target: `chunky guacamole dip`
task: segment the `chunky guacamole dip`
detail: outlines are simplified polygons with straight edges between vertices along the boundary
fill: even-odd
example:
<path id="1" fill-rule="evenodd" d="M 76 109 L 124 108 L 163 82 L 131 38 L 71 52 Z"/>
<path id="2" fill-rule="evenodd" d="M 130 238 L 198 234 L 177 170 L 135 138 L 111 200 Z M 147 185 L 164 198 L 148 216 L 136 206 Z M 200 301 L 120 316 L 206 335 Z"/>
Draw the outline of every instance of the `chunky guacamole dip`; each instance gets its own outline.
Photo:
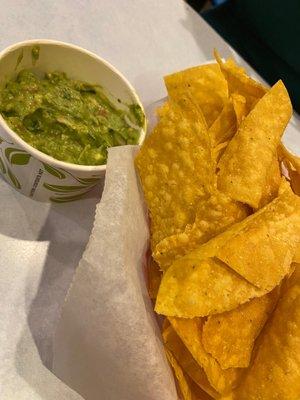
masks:
<path id="1" fill-rule="evenodd" d="M 129 144 L 136 144 L 139 138 L 140 130 L 144 123 L 144 115 L 139 105 L 135 104 L 126 107 L 126 111 L 119 109 L 112 104 L 99 86 L 76 80 L 70 79 L 62 72 L 46 73 L 42 79 L 29 70 L 21 70 L 16 79 L 8 81 L 6 85 L 0 92 L 0 112 L 10 127 L 25 141 L 37 149 L 59 160 L 82 165 L 100 165 L 106 163 L 108 147 Z"/>

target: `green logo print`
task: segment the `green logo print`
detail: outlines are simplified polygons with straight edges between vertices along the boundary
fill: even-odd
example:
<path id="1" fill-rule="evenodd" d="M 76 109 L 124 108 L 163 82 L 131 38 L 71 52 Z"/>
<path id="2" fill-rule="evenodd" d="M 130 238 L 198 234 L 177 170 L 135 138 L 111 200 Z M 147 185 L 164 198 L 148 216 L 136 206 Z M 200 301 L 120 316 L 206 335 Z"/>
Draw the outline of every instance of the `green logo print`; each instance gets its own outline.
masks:
<path id="1" fill-rule="evenodd" d="M 43 165 L 46 171 L 50 174 L 59 179 L 65 179 L 66 176 L 65 175 L 61 170 L 53 167 L 45 163 L 43 163 Z"/>
<path id="2" fill-rule="evenodd" d="M 6 168 L 4 162 L 1 157 L 0 155 L 0 170 L 2 174 L 5 174 L 6 172 Z"/>
<path id="3" fill-rule="evenodd" d="M 75 176 L 70 172 L 62 169 L 58 169 L 51 166 L 43 163 L 44 168 L 48 173 L 57 178 L 62 179 L 73 178 L 75 184 L 69 183 L 71 184 L 60 185 L 44 182 L 43 185 L 44 188 L 54 193 L 55 195 L 50 197 L 50 201 L 58 203 L 65 203 L 77 200 L 83 197 L 87 191 L 88 191 L 99 182 L 100 176 L 95 176 L 88 178 L 83 178 Z"/>
<path id="4" fill-rule="evenodd" d="M 5 176 L 6 176 L 16 189 L 21 189 L 21 185 L 18 179 L 9 167 L 9 165 L 14 165 L 23 166 L 28 164 L 32 156 L 25 151 L 12 147 L 7 147 L 4 151 L 5 158 L 3 155 L 3 149 L 1 149 L 2 157 L 0 155 L 0 172 Z M 4 142 L 11 144 L 0 137 L 0 144 Z"/>
<path id="5" fill-rule="evenodd" d="M 20 183 L 17 178 L 8 167 L 7 169 L 7 173 L 10 179 L 10 180 L 14 186 L 18 189 L 21 189 L 21 187 Z"/>
<path id="6" fill-rule="evenodd" d="M 9 147 L 5 149 L 5 155 L 7 159 L 11 165 L 26 165 L 28 164 L 31 157 L 32 156 L 25 151 L 14 148 Z"/>

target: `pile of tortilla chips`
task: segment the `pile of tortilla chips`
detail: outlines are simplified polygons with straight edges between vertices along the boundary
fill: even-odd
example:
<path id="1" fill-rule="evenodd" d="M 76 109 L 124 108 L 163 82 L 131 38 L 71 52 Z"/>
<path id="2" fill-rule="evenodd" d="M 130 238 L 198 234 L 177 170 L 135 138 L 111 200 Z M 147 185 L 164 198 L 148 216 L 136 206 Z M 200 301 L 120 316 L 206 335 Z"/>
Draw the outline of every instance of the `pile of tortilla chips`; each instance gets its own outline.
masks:
<path id="1" fill-rule="evenodd" d="M 143 145 L 136 159 L 136 163 L 150 215 L 152 257 L 149 261 L 149 293 L 155 304 L 155 311 L 165 317 L 162 334 L 168 360 L 173 369 L 183 399 L 282 400 L 300 400 L 300 196 L 300 158 L 293 155 L 282 145 L 281 138 L 292 114 L 290 99 L 282 81 L 278 82 L 270 89 L 253 80 L 231 58 L 224 63 L 216 53 L 216 63 L 196 67 L 164 77 L 169 99 L 158 111 L 158 123 Z"/>

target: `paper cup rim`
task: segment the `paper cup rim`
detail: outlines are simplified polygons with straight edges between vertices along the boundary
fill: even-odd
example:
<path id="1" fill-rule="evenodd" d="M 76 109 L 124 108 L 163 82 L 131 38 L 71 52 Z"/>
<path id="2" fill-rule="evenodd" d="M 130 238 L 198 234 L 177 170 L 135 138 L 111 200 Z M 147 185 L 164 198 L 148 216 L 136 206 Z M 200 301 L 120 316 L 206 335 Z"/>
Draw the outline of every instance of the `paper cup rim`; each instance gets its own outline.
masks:
<path id="1" fill-rule="evenodd" d="M 135 90 L 131 84 L 117 68 L 101 57 L 94 53 L 82 47 L 66 42 L 48 39 L 34 39 L 18 42 L 9 46 L 0 52 L 0 63 L 5 55 L 19 48 L 30 45 L 47 44 L 70 48 L 85 54 L 108 67 L 111 71 L 121 79 L 130 90 L 135 100 L 142 110 L 145 116 L 145 110 Z M 58 160 L 50 156 L 35 148 L 22 139 L 19 135 L 10 128 L 0 113 L 0 126 L 9 133 L 10 137 L 25 150 L 34 157 L 41 161 L 52 165 L 58 168 L 61 168 L 79 172 L 102 172 L 106 170 L 106 164 L 93 166 L 76 164 L 66 162 Z M 146 118 L 144 125 L 141 129 L 138 145 L 142 144 L 146 135 Z"/>

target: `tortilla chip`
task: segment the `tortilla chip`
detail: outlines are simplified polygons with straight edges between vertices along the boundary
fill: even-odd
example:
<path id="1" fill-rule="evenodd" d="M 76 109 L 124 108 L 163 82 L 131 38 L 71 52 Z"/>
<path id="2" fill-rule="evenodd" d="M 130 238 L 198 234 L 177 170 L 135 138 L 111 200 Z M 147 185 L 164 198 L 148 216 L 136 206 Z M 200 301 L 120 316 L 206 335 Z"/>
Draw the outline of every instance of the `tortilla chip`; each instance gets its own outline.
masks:
<path id="1" fill-rule="evenodd" d="M 271 165 L 267 172 L 267 175 L 264 189 L 263 190 L 261 199 L 258 208 L 260 208 L 264 206 L 274 199 L 274 198 L 278 196 L 278 193 L 281 182 L 281 174 L 280 167 L 277 155 L 277 153 L 273 158 Z"/>
<path id="2" fill-rule="evenodd" d="M 291 185 L 293 192 L 299 196 L 300 196 L 300 174 L 296 171 L 292 170 L 288 172 L 290 173 L 289 174 Z"/>
<path id="3" fill-rule="evenodd" d="M 281 180 L 280 186 L 278 192 L 278 196 L 281 196 L 284 192 L 289 191 L 291 190 L 291 186 L 289 181 L 288 181 L 284 175 L 283 177 L 282 175 Z"/>
<path id="4" fill-rule="evenodd" d="M 292 189 L 294 193 L 300 196 L 300 157 L 297 156 L 291 153 L 285 148 L 283 144 L 281 144 L 279 148 L 279 155 L 281 160 L 284 164 L 288 171 L 288 173 Z"/>
<path id="5" fill-rule="evenodd" d="M 300 245 L 299 245 L 296 250 L 295 256 L 294 257 L 293 262 L 298 263 L 300 264 Z"/>
<path id="6" fill-rule="evenodd" d="M 193 381 L 191 381 L 191 390 L 193 395 L 193 399 L 196 400 L 213 400 L 214 398 L 209 395 L 204 391 Z M 219 395 L 218 397 L 215 398 L 219 398 Z"/>
<path id="7" fill-rule="evenodd" d="M 241 370 L 235 369 L 222 370 L 220 366 L 216 360 L 204 350 L 202 343 L 202 328 L 203 330 L 204 319 L 195 318 L 191 319 L 169 318 L 170 323 L 175 331 L 199 365 L 204 369 L 210 384 L 218 393 L 226 393 L 236 386 L 240 376 Z"/>
<path id="8" fill-rule="evenodd" d="M 166 350 L 166 356 L 174 372 L 175 377 L 176 377 L 183 400 L 194 400 L 193 397 L 191 387 L 191 382 L 189 377 L 185 375 L 177 361 L 173 355 L 170 351 Z"/>
<path id="9" fill-rule="evenodd" d="M 241 95 L 236 93 L 232 93 L 231 96 L 233 104 L 233 106 L 237 121 L 237 126 L 239 126 L 247 114 L 246 101 L 245 97 Z"/>
<path id="10" fill-rule="evenodd" d="M 221 143 L 213 148 L 212 152 L 212 156 L 213 160 L 215 160 L 216 165 L 217 165 L 224 152 L 227 147 L 229 143 L 229 141 Z"/>
<path id="11" fill-rule="evenodd" d="M 166 350 L 166 356 L 174 372 L 180 393 L 180 399 L 185 400 L 211 400 L 212 398 L 190 379 L 188 375 L 184 373 L 181 367 L 174 356 L 170 351 Z"/>
<path id="12" fill-rule="evenodd" d="M 246 114 L 251 111 L 256 104 L 258 100 L 264 96 L 267 92 L 268 88 L 251 78 L 246 74 L 244 69 L 238 66 L 233 59 L 229 59 L 225 62 L 223 62 L 216 50 L 214 55 L 227 82 L 228 86 L 229 95 L 232 95 L 234 93 L 241 95 L 245 98 L 246 102 Z"/>
<path id="13" fill-rule="evenodd" d="M 288 151 L 282 143 L 281 143 L 279 147 L 279 152 L 280 158 L 283 158 L 288 160 L 292 165 L 296 171 L 300 174 L 300 157 L 297 156 Z"/>
<path id="14" fill-rule="evenodd" d="M 152 299 L 156 299 L 158 291 L 162 277 L 162 273 L 158 265 L 153 259 L 152 256 L 149 261 L 147 266 L 148 280 L 148 287 L 149 297 Z"/>
<path id="15" fill-rule="evenodd" d="M 161 106 L 156 109 L 156 112 L 158 119 L 168 118 L 169 117 L 170 109 L 170 105 L 169 101 L 165 101 Z"/>
<path id="16" fill-rule="evenodd" d="M 172 326 L 168 326 L 163 332 L 163 337 L 165 346 L 173 355 L 176 359 L 183 370 L 192 380 L 208 394 L 213 397 L 217 397 L 218 393 L 212 388 L 203 369 L 197 363 L 174 330 Z"/>
<path id="17" fill-rule="evenodd" d="M 246 115 L 245 101 L 244 97 L 237 94 L 232 94 L 231 98 L 228 101 L 224 106 L 222 111 L 217 118 L 210 128 L 208 132 L 212 142 L 213 150 L 213 158 L 217 164 L 225 149 L 232 138 L 237 131 L 240 124 Z"/>
<path id="18" fill-rule="evenodd" d="M 284 286 L 282 296 L 278 303 L 273 315 L 267 323 L 257 343 L 257 351 L 252 364 L 240 386 L 234 391 L 229 398 L 235 400 L 296 400 L 300 398 L 300 268 L 297 264 L 294 274 L 289 278 Z"/>
<path id="19" fill-rule="evenodd" d="M 228 97 L 228 93 L 227 84 L 222 73 L 217 63 L 204 65 L 191 68 L 169 75 L 164 78 L 169 97 L 176 100 L 187 93 L 193 98 L 201 110 L 204 116 L 208 126 L 210 126 L 216 119 Z"/>
<path id="20" fill-rule="evenodd" d="M 216 256 L 248 281 L 262 290 L 269 291 L 279 284 L 285 275 L 289 272 L 291 263 L 295 254 L 297 248 L 300 243 L 300 197 L 296 196 L 290 188 L 258 212 L 244 220 L 240 225 L 241 229 L 235 226 L 235 232 L 230 238 L 217 252 Z"/>
<path id="21" fill-rule="evenodd" d="M 235 133 L 237 129 L 237 119 L 235 111 L 233 105 L 232 99 L 229 100 L 224 106 L 221 112 L 216 119 L 209 129 L 208 133 L 211 139 L 212 145 L 214 147 L 222 143 L 231 139 Z"/>
<path id="22" fill-rule="evenodd" d="M 182 98 L 180 104 L 169 103 L 170 110 L 167 118 L 162 119 L 152 133 L 145 141 L 136 159 L 136 163 L 140 176 L 151 219 L 152 243 L 153 248 L 159 241 L 168 236 L 184 231 L 187 224 L 193 222 L 195 218 L 195 206 L 201 198 L 207 196 L 206 191 L 210 190 L 213 177 L 210 140 L 204 123 L 200 114 L 188 98 Z"/>
<path id="23" fill-rule="evenodd" d="M 297 265 L 299 264 L 300 266 L 300 244 L 297 248 L 293 261 L 294 264 Z"/>
<path id="24" fill-rule="evenodd" d="M 300 239 L 299 235 L 300 199 L 284 183 L 285 189 L 278 197 L 262 209 L 240 222 L 185 256 L 175 261 L 163 276 L 156 303 L 156 311 L 167 316 L 175 316 L 189 318 L 204 316 L 231 310 L 255 297 L 259 297 L 268 292 L 278 285 L 285 275 L 289 273 L 291 263 L 299 245 Z"/>
<path id="25" fill-rule="evenodd" d="M 174 262 L 170 268 L 164 273 L 156 300 L 155 311 L 160 314 L 168 316 L 174 316 L 186 318 L 200 317 L 224 312 L 235 308 L 252 298 L 261 296 L 267 292 L 254 286 L 238 275 L 225 264 L 214 258 L 209 258 L 203 259 L 205 252 L 205 245 L 202 253 L 202 246 L 196 250 L 181 258 Z"/>
<path id="26" fill-rule="evenodd" d="M 286 89 L 280 80 L 270 90 L 256 105 L 243 121 L 233 138 L 228 145 L 218 164 L 218 188 L 233 199 L 248 204 L 257 209 L 263 196 L 268 171 L 276 154 L 280 139 L 289 120 L 292 114 L 292 106 Z"/>
<path id="27" fill-rule="evenodd" d="M 206 200 L 200 201 L 196 209 L 196 215 L 195 222 L 187 226 L 184 232 L 166 238 L 159 243 L 154 249 L 153 256 L 163 270 L 165 270 L 177 259 L 183 256 L 197 247 L 223 231 L 236 222 L 243 220 L 249 213 L 249 209 L 243 204 L 233 201 L 221 192 L 216 191 Z"/>
<path id="28" fill-rule="evenodd" d="M 220 314 L 210 316 L 204 325 L 202 338 L 204 349 L 215 358 L 223 369 L 232 368 L 245 368 L 249 366 L 255 339 L 257 338 L 262 329 L 273 310 L 279 295 L 279 291 L 277 287 L 271 292 L 259 298 L 255 298 L 233 310 Z"/>

